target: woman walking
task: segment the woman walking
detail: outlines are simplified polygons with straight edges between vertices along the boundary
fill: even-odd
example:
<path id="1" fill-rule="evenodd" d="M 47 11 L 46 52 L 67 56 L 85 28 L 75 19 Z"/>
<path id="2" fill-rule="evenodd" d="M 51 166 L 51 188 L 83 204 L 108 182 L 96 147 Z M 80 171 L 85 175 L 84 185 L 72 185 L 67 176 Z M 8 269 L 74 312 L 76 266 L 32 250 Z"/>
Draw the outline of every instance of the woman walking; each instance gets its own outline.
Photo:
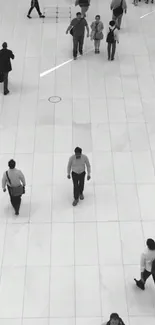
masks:
<path id="1" fill-rule="evenodd" d="M 136 283 L 136 284 L 141 290 L 145 290 L 145 283 L 148 278 L 152 275 L 154 283 L 155 283 L 155 242 L 153 239 L 149 238 L 146 242 L 147 247 L 143 253 L 142 252 L 140 264 L 141 270 L 141 278 L 140 280 L 134 279 Z"/>
<path id="2" fill-rule="evenodd" d="M 103 32 L 104 26 L 101 20 L 100 19 L 100 15 L 96 15 L 95 17 L 95 21 L 92 22 L 91 26 L 90 26 L 92 31 L 91 32 L 91 40 L 94 40 L 95 54 L 100 53 L 100 43 L 103 38 Z"/>

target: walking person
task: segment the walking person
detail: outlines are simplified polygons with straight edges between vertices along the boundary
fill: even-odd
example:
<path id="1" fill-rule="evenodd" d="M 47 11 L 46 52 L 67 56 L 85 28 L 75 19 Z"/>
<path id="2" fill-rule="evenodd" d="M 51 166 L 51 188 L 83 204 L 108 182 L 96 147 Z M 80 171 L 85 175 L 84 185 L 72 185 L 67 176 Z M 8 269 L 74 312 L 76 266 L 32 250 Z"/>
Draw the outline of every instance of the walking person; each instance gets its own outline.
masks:
<path id="1" fill-rule="evenodd" d="M 113 61 L 114 59 L 116 48 L 116 42 L 119 43 L 119 39 L 118 32 L 115 22 L 115 20 L 114 22 L 113 20 L 109 22 L 109 28 L 107 34 L 106 41 L 108 45 L 107 44 L 108 60 L 109 60 Z"/>
<path id="2" fill-rule="evenodd" d="M 78 50 L 81 56 L 83 53 L 83 47 L 85 32 L 85 27 L 87 31 L 87 37 L 89 37 L 89 29 L 87 21 L 86 21 L 84 17 L 83 19 L 80 12 L 79 11 L 76 15 L 76 18 L 73 19 L 70 24 L 66 31 L 66 33 L 67 35 L 70 30 L 70 34 L 73 36 L 73 57 L 75 61 L 77 58 L 77 56 Z"/>
<path id="3" fill-rule="evenodd" d="M 10 197 L 10 200 L 13 207 L 15 211 L 15 215 L 19 215 L 19 211 L 21 203 L 21 197 L 25 192 L 25 187 L 26 185 L 25 178 L 22 172 L 14 167 L 16 167 L 16 163 L 12 158 L 8 163 L 9 169 L 8 171 L 4 172 L 2 180 L 2 188 L 5 193 L 6 191 L 6 186 L 7 186 Z"/>
<path id="4" fill-rule="evenodd" d="M 28 12 L 27 16 L 30 20 L 32 17 L 30 16 L 33 9 L 35 8 L 37 11 L 40 18 L 45 18 L 45 16 L 41 13 L 39 4 L 38 0 L 31 0 L 31 6 Z"/>
<path id="5" fill-rule="evenodd" d="M 91 32 L 91 40 L 94 40 L 95 54 L 100 53 L 100 43 L 103 38 L 103 32 L 104 26 L 100 19 L 100 15 L 96 15 L 95 17 L 95 21 L 92 22 L 91 26 L 90 26 L 92 31 Z"/>
<path id="6" fill-rule="evenodd" d="M 125 325 L 123 321 L 119 316 L 117 313 L 112 313 L 110 316 L 110 317 L 109 321 L 101 325 Z"/>
<path id="7" fill-rule="evenodd" d="M 154 283 L 155 283 L 155 242 L 153 239 L 149 238 L 148 240 L 147 238 L 146 245 L 147 247 L 141 256 L 140 266 L 141 270 L 141 276 L 140 280 L 134 279 L 136 283 L 136 284 L 141 290 L 145 290 L 145 284 L 147 279 L 152 275 Z"/>
<path id="8" fill-rule="evenodd" d="M 126 0 L 112 0 L 111 5 L 110 7 L 113 12 L 112 19 L 113 20 L 115 21 L 118 29 L 120 30 L 123 14 L 124 12 L 127 13 L 127 5 Z"/>
<path id="9" fill-rule="evenodd" d="M 86 17 L 86 12 L 88 11 L 90 4 L 90 0 L 76 0 L 75 2 L 75 6 L 79 5 L 81 9 L 81 11 L 82 17 Z"/>
<path id="10" fill-rule="evenodd" d="M 74 197 L 73 206 L 75 206 L 78 204 L 79 198 L 82 200 L 84 199 L 83 190 L 84 192 L 85 173 L 86 175 L 85 168 L 86 165 L 87 169 L 87 180 L 90 180 L 91 176 L 90 177 L 91 169 L 89 160 L 87 156 L 82 154 L 82 149 L 78 147 L 76 147 L 74 151 L 76 153 L 70 157 L 67 168 L 67 175 L 68 179 L 70 179 L 72 174 L 72 178 L 74 190 Z"/>
<path id="11" fill-rule="evenodd" d="M 15 59 L 13 58 L 15 57 L 12 51 L 7 48 L 7 44 L 5 41 L 2 45 L 2 49 L 0 51 L 0 72 L 3 76 L 4 88 L 4 95 L 7 95 L 9 93 L 8 86 L 8 75 L 11 70 L 12 70 L 11 59 Z"/>

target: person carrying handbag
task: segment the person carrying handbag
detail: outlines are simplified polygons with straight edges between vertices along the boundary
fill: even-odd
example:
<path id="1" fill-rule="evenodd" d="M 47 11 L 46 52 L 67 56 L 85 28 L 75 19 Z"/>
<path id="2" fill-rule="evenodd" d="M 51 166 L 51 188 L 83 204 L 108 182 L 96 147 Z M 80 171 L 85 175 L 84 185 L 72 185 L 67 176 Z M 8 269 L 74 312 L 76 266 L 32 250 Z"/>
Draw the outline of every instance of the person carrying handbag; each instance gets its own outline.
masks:
<path id="1" fill-rule="evenodd" d="M 112 19 L 113 20 L 116 22 L 116 27 L 117 25 L 118 30 L 120 30 L 123 14 L 124 12 L 127 13 L 127 5 L 126 0 L 112 0 L 111 5 L 110 7 L 113 12 Z"/>
<path id="2" fill-rule="evenodd" d="M 92 31 L 91 32 L 91 40 L 94 40 L 95 54 L 100 53 L 100 42 L 103 38 L 103 32 L 104 26 L 102 22 L 100 20 L 100 15 L 96 15 L 95 17 L 95 21 L 92 22 L 91 26 L 90 26 Z"/>
<path id="3" fill-rule="evenodd" d="M 25 178 L 22 172 L 14 167 L 16 167 L 16 163 L 12 158 L 8 163 L 9 169 L 8 171 L 4 172 L 2 180 L 2 188 L 5 193 L 6 191 L 6 186 L 7 186 L 10 197 L 10 200 L 13 207 L 15 211 L 15 215 L 19 215 L 19 211 L 21 203 L 21 197 L 25 192 L 25 187 L 26 185 Z"/>

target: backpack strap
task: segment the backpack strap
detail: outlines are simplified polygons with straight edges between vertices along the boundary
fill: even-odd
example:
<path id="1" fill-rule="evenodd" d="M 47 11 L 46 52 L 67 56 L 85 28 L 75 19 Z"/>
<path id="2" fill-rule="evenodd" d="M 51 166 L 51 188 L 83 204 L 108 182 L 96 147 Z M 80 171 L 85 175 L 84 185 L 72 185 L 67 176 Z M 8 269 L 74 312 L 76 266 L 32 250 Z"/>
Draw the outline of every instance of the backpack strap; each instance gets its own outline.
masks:
<path id="1" fill-rule="evenodd" d="M 10 184 L 10 186 L 12 186 L 11 181 L 8 174 L 8 171 L 6 171 L 6 175 L 8 180 Z"/>

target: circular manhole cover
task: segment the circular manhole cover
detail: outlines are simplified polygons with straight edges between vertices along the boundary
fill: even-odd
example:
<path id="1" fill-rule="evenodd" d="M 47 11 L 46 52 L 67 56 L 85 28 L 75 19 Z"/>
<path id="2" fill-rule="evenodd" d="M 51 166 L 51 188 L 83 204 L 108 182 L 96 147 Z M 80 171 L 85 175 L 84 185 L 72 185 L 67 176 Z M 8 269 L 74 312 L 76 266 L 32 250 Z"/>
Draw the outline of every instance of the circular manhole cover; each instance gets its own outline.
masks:
<path id="1" fill-rule="evenodd" d="M 53 96 L 49 97 L 48 101 L 52 103 L 57 103 L 61 101 L 61 97 L 57 96 Z"/>

